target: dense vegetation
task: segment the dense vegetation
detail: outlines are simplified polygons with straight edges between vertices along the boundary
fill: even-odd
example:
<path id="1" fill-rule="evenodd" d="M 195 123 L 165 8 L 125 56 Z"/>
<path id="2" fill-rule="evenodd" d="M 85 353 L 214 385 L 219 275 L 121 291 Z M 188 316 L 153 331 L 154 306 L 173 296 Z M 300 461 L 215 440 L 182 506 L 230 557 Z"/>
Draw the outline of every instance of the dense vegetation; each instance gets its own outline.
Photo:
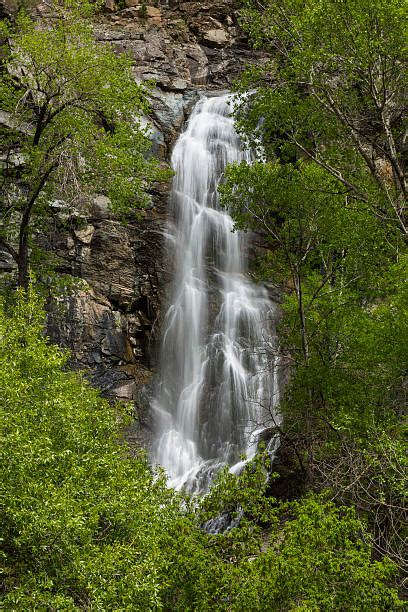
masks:
<path id="1" fill-rule="evenodd" d="M 259 147 L 261 160 L 250 166 L 244 164 L 230 169 L 223 199 L 233 212 L 238 227 L 255 231 L 265 254 L 259 261 L 258 275 L 281 285 L 284 291 L 281 343 L 290 378 L 282 405 L 284 417 L 282 440 L 292 451 L 293 459 L 307 489 L 331 488 L 332 498 L 352 505 L 369 519 L 378 553 L 390 555 L 404 572 L 403 530 L 406 462 L 403 413 L 406 404 L 407 326 L 406 182 L 404 163 L 404 91 L 406 87 L 403 3 L 379 0 L 331 1 L 269 1 L 264 4 L 248 0 L 241 20 L 255 46 L 271 51 L 271 60 L 266 66 L 249 68 L 238 87 L 243 93 L 256 88 L 256 96 L 243 95 L 236 114 L 244 137 Z"/>
<path id="2" fill-rule="evenodd" d="M 109 47 L 96 46 L 84 18 L 89 4 L 61 0 L 59 18 L 40 30 L 25 15 L 2 32 L 9 42 L 3 61 L 0 107 L 9 114 L 10 126 L 4 133 L 7 152 L 2 177 L 5 197 L 1 204 L 0 243 L 18 262 L 20 291 L 9 291 L 0 302 L 0 404 L 2 412 L 2 592 L 5 611 L 44 610 L 395 610 L 404 607 L 397 594 L 404 572 L 403 529 L 406 463 L 402 420 L 407 342 L 405 189 L 403 161 L 403 4 L 393 0 L 318 1 L 314 0 L 246 1 L 241 23 L 255 46 L 271 50 L 271 64 L 246 71 L 237 89 L 257 91 L 256 96 L 244 95 L 236 112 L 242 134 L 262 152 L 255 164 L 232 167 L 222 191 L 239 227 L 255 232 L 261 246 L 257 276 L 278 283 L 284 296 L 280 334 L 282 361 L 290 375 L 283 399 L 282 454 L 303 483 L 294 502 L 275 498 L 277 475 L 266 480 L 269 458 L 262 451 L 239 478 L 223 471 L 210 494 L 202 500 L 190 500 L 167 489 L 164 475 L 151 469 L 144 455 L 132 456 L 123 437 L 131 408 L 109 405 L 79 374 L 68 371 L 66 354 L 46 340 L 43 302 L 28 285 L 29 264 L 36 268 L 34 232 L 51 217 L 55 200 L 69 207 L 104 189 L 119 213 L 146 201 L 146 189 L 159 176 L 156 162 L 146 158 L 147 139 L 137 119 L 146 109 L 146 91 L 132 80 L 128 58 L 114 56 Z M 208 520 L 226 512 L 243 514 L 237 528 L 212 536 L 201 528 Z"/>
<path id="3" fill-rule="evenodd" d="M 11 304 L 0 306 L 0 400 L 3 416 L 1 454 L 2 470 L 3 603 L 6 610 L 211 610 L 273 610 L 397 609 L 399 605 L 395 590 L 389 587 L 396 569 L 390 560 L 373 561 L 369 534 L 351 508 L 337 507 L 326 498 L 309 496 L 294 503 L 280 503 L 265 494 L 264 458 L 260 457 L 239 480 L 226 472 L 220 476 L 218 487 L 199 505 L 195 506 L 166 488 L 163 476 L 152 472 L 143 456 L 132 458 L 121 436 L 127 417 L 123 408 L 110 406 L 76 374 L 65 370 L 66 355 L 43 336 L 44 317 L 39 299 L 19 293 Z M 221 535 L 207 535 L 200 527 L 206 520 L 228 510 L 234 512 L 238 505 L 245 514 L 238 528 Z M 260 527 L 268 525 L 266 534 Z"/>

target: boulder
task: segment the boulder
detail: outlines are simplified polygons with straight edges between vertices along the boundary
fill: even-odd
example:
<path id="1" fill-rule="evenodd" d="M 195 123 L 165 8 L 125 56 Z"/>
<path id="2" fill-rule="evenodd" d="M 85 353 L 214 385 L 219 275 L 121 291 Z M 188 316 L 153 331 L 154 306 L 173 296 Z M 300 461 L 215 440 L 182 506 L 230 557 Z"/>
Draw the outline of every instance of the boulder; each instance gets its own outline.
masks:
<path id="1" fill-rule="evenodd" d="M 111 208 L 111 200 L 107 197 L 103 195 L 97 195 L 93 200 L 91 206 L 91 213 L 93 218 L 100 219 L 108 219 L 111 215 L 110 206 Z"/>
<path id="2" fill-rule="evenodd" d="M 128 381 L 130 382 L 125 382 L 120 385 L 113 390 L 115 397 L 122 400 L 129 401 L 133 399 L 135 395 L 136 389 L 136 385 L 134 381 Z"/>

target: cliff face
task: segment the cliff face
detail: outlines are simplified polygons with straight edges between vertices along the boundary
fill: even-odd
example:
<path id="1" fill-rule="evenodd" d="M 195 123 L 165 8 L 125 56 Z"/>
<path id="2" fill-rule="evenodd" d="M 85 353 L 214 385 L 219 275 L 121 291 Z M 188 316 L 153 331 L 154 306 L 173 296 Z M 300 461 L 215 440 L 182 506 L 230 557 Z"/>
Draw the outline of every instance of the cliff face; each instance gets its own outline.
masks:
<path id="1" fill-rule="evenodd" d="M 84 280 L 84 289 L 49 304 L 49 333 L 52 339 L 72 351 L 72 366 L 87 370 L 93 382 L 108 396 L 135 401 L 141 416 L 145 414 L 154 367 L 162 301 L 168 280 L 168 263 L 164 262 L 163 241 L 169 185 L 158 185 L 152 196 L 152 206 L 139 218 L 134 218 L 124 225 L 109 212 L 107 199 L 98 195 L 91 204 L 91 214 L 79 211 L 67 218 L 62 210 L 50 235 L 45 238 L 46 247 L 60 256 L 60 271 Z M 262 61 L 262 57 L 249 50 L 238 26 L 236 0 L 181 1 L 173 0 L 152 1 L 145 9 L 139 0 L 106 0 L 105 10 L 95 18 L 95 36 L 97 40 L 110 42 L 118 53 L 129 53 L 134 59 L 134 76 L 139 81 L 154 80 L 151 96 L 151 114 L 146 120 L 150 123 L 153 153 L 165 162 L 169 161 L 172 147 L 191 109 L 201 92 L 226 90 L 248 61 Z M 40 19 L 49 9 L 49 3 L 37 3 L 35 9 Z M 1 12 L 13 11 L 17 2 L 1 1 Z"/>

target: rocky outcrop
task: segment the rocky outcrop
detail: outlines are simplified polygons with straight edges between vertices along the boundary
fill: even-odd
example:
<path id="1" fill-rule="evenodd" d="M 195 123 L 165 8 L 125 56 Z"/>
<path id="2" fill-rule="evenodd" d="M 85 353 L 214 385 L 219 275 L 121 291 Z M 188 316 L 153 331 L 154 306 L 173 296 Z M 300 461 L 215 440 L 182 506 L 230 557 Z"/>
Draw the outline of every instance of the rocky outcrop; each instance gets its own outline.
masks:
<path id="1" fill-rule="evenodd" d="M 108 0 L 106 4 L 106 14 L 95 24 L 95 33 L 98 40 L 111 42 L 118 53 L 128 53 L 133 57 L 135 78 L 142 81 L 154 80 L 155 86 L 152 92 L 152 121 L 155 152 L 163 155 L 168 159 L 170 149 L 192 105 L 200 91 L 229 89 L 247 62 L 263 62 L 264 56 L 248 49 L 247 42 L 238 28 L 237 6 L 235 0 L 214 0 L 206 2 L 165 0 L 153 6 L 146 5 L 146 12 L 142 12 L 143 4 L 138 0 L 127 0 L 121 3 Z M 120 10 L 121 5 L 127 7 Z"/>
<path id="2" fill-rule="evenodd" d="M 158 211 L 159 203 L 146 212 L 142 219 L 130 219 L 126 226 L 109 213 L 109 203 L 106 197 L 98 195 L 92 203 L 90 215 L 85 216 L 78 212 L 67 217 L 62 213 L 56 215 L 56 222 L 43 247 L 53 251 L 58 259 L 59 272 L 77 278 L 81 288 L 62 299 L 49 303 L 49 331 L 53 340 L 71 349 L 73 365 L 90 370 L 92 380 L 107 394 L 133 400 L 138 367 L 143 373 L 143 381 L 154 364 L 154 328 L 160 309 L 161 295 L 166 283 L 166 275 L 161 254 L 164 213 Z"/>

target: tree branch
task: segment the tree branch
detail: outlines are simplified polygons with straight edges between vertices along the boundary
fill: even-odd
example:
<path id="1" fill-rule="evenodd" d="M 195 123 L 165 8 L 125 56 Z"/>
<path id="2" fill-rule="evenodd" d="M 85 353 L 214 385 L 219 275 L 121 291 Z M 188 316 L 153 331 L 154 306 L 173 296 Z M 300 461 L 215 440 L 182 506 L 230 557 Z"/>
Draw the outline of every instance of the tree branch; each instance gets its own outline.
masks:
<path id="1" fill-rule="evenodd" d="M 17 264 L 18 262 L 18 254 L 17 252 L 4 238 L 0 237 L 0 248 L 2 248 L 10 254 L 15 261 Z"/>

